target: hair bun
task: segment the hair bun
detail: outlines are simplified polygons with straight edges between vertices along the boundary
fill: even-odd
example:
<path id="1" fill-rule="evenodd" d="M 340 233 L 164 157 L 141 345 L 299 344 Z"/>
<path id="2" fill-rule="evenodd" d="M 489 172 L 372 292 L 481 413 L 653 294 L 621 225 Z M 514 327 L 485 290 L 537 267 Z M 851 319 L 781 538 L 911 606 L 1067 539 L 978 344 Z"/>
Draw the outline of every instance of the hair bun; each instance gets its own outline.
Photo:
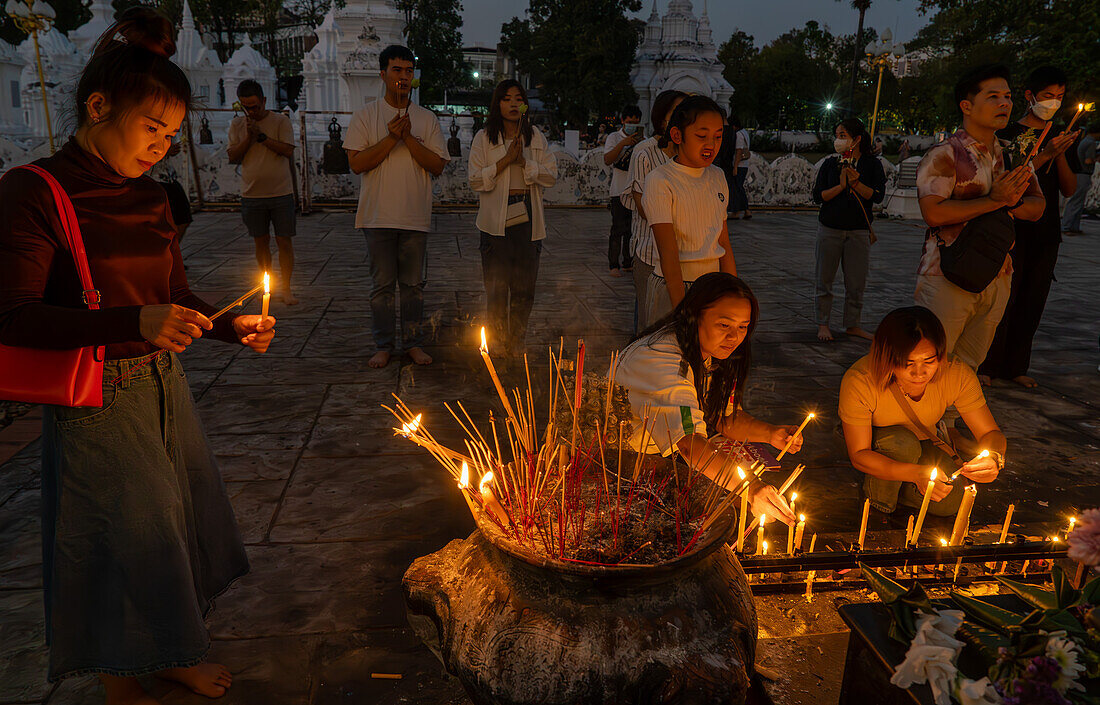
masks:
<path id="1" fill-rule="evenodd" d="M 175 30 L 170 20 L 158 11 L 148 7 L 135 6 L 126 9 L 101 37 L 96 46 L 94 54 L 114 46 L 125 45 L 136 46 L 169 59 L 176 51 Z"/>

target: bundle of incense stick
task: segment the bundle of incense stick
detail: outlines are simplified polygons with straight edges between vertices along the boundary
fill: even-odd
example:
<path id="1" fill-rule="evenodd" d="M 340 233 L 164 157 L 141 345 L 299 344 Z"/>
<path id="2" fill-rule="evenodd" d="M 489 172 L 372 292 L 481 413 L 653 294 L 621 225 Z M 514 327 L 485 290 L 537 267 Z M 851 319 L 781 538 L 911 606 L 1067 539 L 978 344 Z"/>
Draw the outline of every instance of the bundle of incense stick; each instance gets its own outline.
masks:
<path id="1" fill-rule="evenodd" d="M 600 399 L 603 424 L 595 420 L 596 432 L 590 440 L 576 434 L 577 405 L 583 400 L 579 381 L 569 390 L 561 378 L 560 350 L 550 350 L 549 418 L 542 433 L 538 433 L 529 367 L 524 357 L 525 389 L 512 389 L 503 424 L 491 413 L 484 434 L 461 402 L 442 404 L 464 433 L 461 451 L 445 446 L 429 431 L 424 416 L 411 410 L 399 397 L 389 410 L 399 422 L 394 433 L 428 450 L 464 492 L 471 512 L 486 517 L 511 539 L 535 551 L 563 560 L 592 546 L 599 528 L 605 541 L 610 531 L 617 547 L 628 530 L 636 537 L 638 516 L 643 530 L 652 511 L 673 519 L 676 525 L 676 551 L 681 554 L 691 549 L 727 511 L 764 467 L 758 463 L 739 481 L 736 465 L 737 448 L 709 453 L 704 459 L 691 452 L 686 473 L 675 471 L 675 449 L 669 436 L 670 457 L 644 453 L 655 445 L 654 431 L 662 417 L 648 406 L 643 407 L 637 430 L 620 423 L 618 429 L 607 429 L 618 358 L 610 360 L 607 397 Z M 561 403 L 572 406 L 573 419 L 558 428 L 556 410 Z M 624 565 L 651 540 L 638 547 L 607 565 Z M 625 460 L 624 444 L 643 450 Z M 607 453 L 603 445 L 618 438 L 616 454 Z M 616 459 L 613 479 L 609 477 L 608 455 Z M 504 389 L 498 378 L 493 378 L 494 391 Z M 580 374 L 584 347 L 580 348 L 577 370 Z M 699 483 L 704 476 L 714 484 Z"/>

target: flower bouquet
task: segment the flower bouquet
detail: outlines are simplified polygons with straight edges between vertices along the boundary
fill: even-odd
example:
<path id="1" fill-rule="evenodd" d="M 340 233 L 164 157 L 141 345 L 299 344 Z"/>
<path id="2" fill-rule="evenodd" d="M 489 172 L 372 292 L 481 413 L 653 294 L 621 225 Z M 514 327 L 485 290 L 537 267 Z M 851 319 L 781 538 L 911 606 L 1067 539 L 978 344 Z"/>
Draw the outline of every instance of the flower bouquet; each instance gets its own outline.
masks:
<path id="1" fill-rule="evenodd" d="M 896 667 L 891 683 L 906 689 L 915 683 L 928 683 L 937 705 L 1057 705 L 1100 705 L 1100 577 L 1075 590 L 1058 566 L 1054 566 L 1052 590 L 999 577 L 998 581 L 1028 605 L 1027 611 L 1014 611 L 953 591 L 948 599 L 930 599 L 918 582 L 907 588 L 865 565 L 861 565 L 865 578 L 892 613 L 890 637 L 910 645 L 904 661 Z"/>

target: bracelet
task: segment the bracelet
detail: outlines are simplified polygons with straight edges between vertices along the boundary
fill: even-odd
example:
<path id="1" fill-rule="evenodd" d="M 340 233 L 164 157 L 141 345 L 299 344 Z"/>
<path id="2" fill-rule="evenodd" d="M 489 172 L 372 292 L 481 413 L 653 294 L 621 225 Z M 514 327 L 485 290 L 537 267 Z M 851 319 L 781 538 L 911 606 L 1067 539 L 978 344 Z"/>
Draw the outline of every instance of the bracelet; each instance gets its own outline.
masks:
<path id="1" fill-rule="evenodd" d="M 992 457 L 995 461 L 999 470 L 1003 470 L 1005 466 L 1005 460 L 1004 455 L 996 451 L 989 451 L 990 457 Z"/>

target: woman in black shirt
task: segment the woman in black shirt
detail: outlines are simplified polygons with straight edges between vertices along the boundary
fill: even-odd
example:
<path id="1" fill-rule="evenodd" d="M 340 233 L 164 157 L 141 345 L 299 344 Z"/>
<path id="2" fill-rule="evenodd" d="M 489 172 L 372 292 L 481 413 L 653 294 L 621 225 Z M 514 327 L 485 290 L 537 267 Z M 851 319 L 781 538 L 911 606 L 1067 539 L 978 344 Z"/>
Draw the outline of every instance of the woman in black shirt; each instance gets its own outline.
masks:
<path id="1" fill-rule="evenodd" d="M 826 341 L 834 339 L 829 324 L 833 298 L 831 289 L 838 265 L 843 267 L 845 288 L 844 325 L 846 334 L 871 340 L 872 335 L 860 327 L 863 294 L 867 277 L 871 239 L 872 204 L 884 200 L 885 175 L 879 159 L 870 153 L 871 140 L 860 119 L 850 118 L 839 123 L 835 129 L 834 146 L 838 154 L 825 160 L 818 172 L 813 192 L 814 201 L 821 204 L 815 252 L 815 313 L 819 340 Z"/>

